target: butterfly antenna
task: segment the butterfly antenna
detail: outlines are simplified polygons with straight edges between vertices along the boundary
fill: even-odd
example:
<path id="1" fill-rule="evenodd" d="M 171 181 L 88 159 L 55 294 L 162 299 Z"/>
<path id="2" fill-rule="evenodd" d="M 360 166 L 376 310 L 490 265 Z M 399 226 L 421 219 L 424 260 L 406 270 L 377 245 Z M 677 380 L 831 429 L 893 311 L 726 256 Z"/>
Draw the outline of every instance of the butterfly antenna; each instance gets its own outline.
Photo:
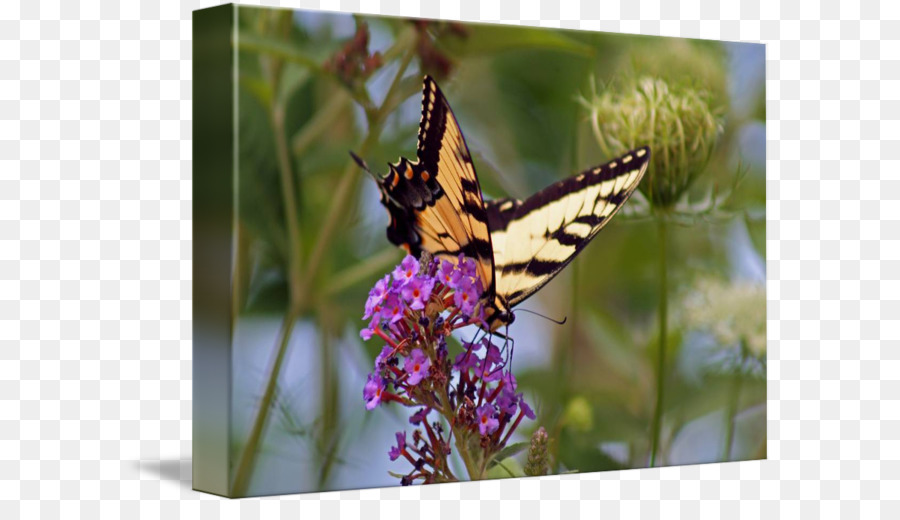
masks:
<path id="1" fill-rule="evenodd" d="M 517 309 L 516 313 L 517 312 L 526 312 L 538 316 L 554 323 L 558 325 L 564 325 L 567 321 L 567 317 L 565 317 L 561 320 L 554 319 L 540 313 L 526 309 Z"/>

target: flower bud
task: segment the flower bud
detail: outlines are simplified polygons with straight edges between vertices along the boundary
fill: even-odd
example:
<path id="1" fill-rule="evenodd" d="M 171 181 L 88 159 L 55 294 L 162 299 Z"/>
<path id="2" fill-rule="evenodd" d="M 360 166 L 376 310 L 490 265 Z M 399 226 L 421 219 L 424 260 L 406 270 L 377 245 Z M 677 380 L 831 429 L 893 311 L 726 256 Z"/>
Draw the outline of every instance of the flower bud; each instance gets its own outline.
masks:
<path id="1" fill-rule="evenodd" d="M 539 427 L 532 436 L 526 464 L 524 470 L 525 475 L 530 476 L 539 476 L 547 474 L 549 470 L 549 456 L 548 449 L 549 439 L 548 435 L 543 427 Z"/>
<path id="2" fill-rule="evenodd" d="M 640 189 L 656 208 L 670 208 L 683 196 L 704 169 L 715 147 L 722 129 L 721 121 L 710 104 L 708 92 L 677 84 L 671 84 L 661 79 L 643 77 L 623 88 L 594 94 L 594 98 L 586 103 L 591 112 L 591 122 L 598 144 L 607 156 L 613 157 L 640 146 L 649 145 L 651 149 L 651 163 Z"/>

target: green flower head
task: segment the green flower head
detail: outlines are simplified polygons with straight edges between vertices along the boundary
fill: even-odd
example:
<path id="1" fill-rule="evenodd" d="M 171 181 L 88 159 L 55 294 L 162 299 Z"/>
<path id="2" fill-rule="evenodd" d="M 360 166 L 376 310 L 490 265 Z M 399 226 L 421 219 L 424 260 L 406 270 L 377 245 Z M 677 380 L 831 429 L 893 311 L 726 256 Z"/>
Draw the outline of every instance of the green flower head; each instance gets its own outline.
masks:
<path id="1" fill-rule="evenodd" d="M 646 180 L 640 189 L 656 208 L 672 208 L 687 191 L 706 166 L 722 130 L 722 124 L 710 104 L 708 94 L 702 90 L 669 83 L 661 79 L 643 77 L 619 89 L 608 89 L 602 93 L 595 92 L 593 99 L 584 102 L 589 109 L 594 133 L 599 145 L 606 155 L 615 156 L 642 145 L 650 145 L 652 157 Z"/>

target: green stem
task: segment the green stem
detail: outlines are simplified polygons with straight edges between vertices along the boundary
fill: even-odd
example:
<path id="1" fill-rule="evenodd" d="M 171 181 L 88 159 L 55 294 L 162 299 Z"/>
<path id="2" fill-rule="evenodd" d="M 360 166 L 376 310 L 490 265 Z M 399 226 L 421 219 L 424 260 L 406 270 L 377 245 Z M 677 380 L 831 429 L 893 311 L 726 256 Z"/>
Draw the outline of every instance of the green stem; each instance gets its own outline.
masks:
<path id="1" fill-rule="evenodd" d="M 251 477 L 262 434 L 267 424 L 277 382 L 294 324 L 303 310 L 320 264 L 337 226 L 339 217 L 343 214 L 355 179 L 356 164 L 350 160 L 346 168 L 317 243 L 317 247 L 313 252 L 304 279 L 299 278 L 300 268 L 300 241 L 295 196 L 287 142 L 283 130 L 283 110 L 279 110 L 277 101 L 273 106 L 273 123 L 276 127 L 276 136 L 282 180 L 282 188 L 285 199 L 285 218 L 287 222 L 291 256 L 289 264 L 291 304 L 283 322 L 279 339 L 279 345 L 267 379 L 266 387 L 249 436 L 241 453 L 231 489 L 231 496 L 244 496 Z M 370 118 L 369 131 L 359 151 L 363 154 L 378 138 L 386 109 L 384 105 Z M 390 98 L 411 60 L 411 46 L 406 53 L 386 98 Z M 271 63 L 270 77 L 273 87 L 277 87 L 281 62 Z"/>
<path id="2" fill-rule="evenodd" d="M 466 431 L 454 426 L 454 413 L 449 405 L 450 401 L 446 386 L 439 390 L 441 404 L 441 408 L 440 412 L 444 417 L 451 429 L 457 451 L 464 464 L 470 480 L 474 481 L 481 480 L 481 473 L 478 469 L 478 465 L 469 452 L 468 443 L 469 438 Z"/>
<path id="3" fill-rule="evenodd" d="M 320 360 L 321 390 L 322 402 L 320 434 L 318 440 L 321 460 L 318 478 L 318 488 L 323 488 L 326 483 L 334 464 L 339 444 L 338 411 L 338 388 L 334 366 L 334 346 L 331 339 L 335 337 L 331 313 L 326 309 L 320 313 Z"/>
<path id="4" fill-rule="evenodd" d="M 735 431 L 736 424 L 736 416 L 738 408 L 742 382 L 742 377 L 738 374 L 733 376 L 728 406 L 725 417 L 725 437 L 722 454 L 720 460 L 726 462 L 731 460 L 731 453 Z"/>
<path id="5" fill-rule="evenodd" d="M 373 254 L 362 261 L 334 275 L 329 284 L 324 290 L 324 295 L 329 296 L 337 294 L 350 287 L 364 280 L 367 280 L 387 270 L 398 262 L 399 253 L 399 249 L 394 247 L 390 247 Z"/>
<path id="6" fill-rule="evenodd" d="M 667 310 L 668 285 L 667 278 L 667 229 L 666 214 L 657 214 L 659 241 L 659 309 L 658 315 L 659 343 L 656 370 L 656 403 L 651 428 L 651 441 L 650 466 L 655 467 L 658 458 L 662 425 L 662 420 L 664 405 L 664 392 L 665 380 L 668 321 Z"/>
<path id="7" fill-rule="evenodd" d="M 289 275 L 292 305 L 298 308 L 302 306 L 300 295 L 301 281 L 299 277 L 301 272 L 302 244 L 300 233 L 296 193 L 288 145 L 285 134 L 284 125 L 285 111 L 281 102 L 277 101 L 273 104 L 272 115 L 272 121 L 277 150 L 281 181 L 281 186 L 285 208 L 285 219 L 288 233 L 289 249 Z"/>
<path id="8" fill-rule="evenodd" d="M 254 421 L 252 429 L 241 454 L 232 484 L 231 497 L 245 496 L 255 461 L 256 450 L 259 444 L 269 416 L 269 411 L 272 407 L 277 381 L 285 356 L 293 328 L 299 316 L 299 309 L 291 308 L 284 318 L 279 335 L 279 345 L 269 373 L 269 378 Z"/>
<path id="9" fill-rule="evenodd" d="M 453 431 L 457 450 L 466 468 L 470 481 L 476 481 L 481 480 L 482 475 L 478 468 L 479 466 L 469 453 L 468 444 L 468 435 L 454 427 Z"/>
<path id="10" fill-rule="evenodd" d="M 308 292 L 311 282 L 315 279 L 322 261 L 342 217 L 347 214 L 346 209 L 349 197 L 359 178 L 358 167 L 354 161 L 349 161 L 343 173 L 327 215 L 316 243 L 316 247 L 312 253 L 306 270 L 304 293 Z M 386 116 L 385 109 L 392 95 L 409 64 L 413 55 L 411 50 L 405 54 L 403 59 L 385 98 L 386 102 L 369 117 L 369 132 L 358 151 L 359 155 L 364 155 L 380 135 L 382 124 Z"/>
<path id="11" fill-rule="evenodd" d="M 346 109 L 352 98 L 343 89 L 333 91 L 325 105 L 317 111 L 296 135 L 293 139 L 291 144 L 293 155 L 301 159 L 312 144 L 326 136 L 328 131 L 342 115 L 346 115 Z"/>
<path id="12" fill-rule="evenodd" d="M 736 425 L 736 415 L 739 407 L 742 378 L 740 372 L 732 376 L 733 378 L 729 396 L 728 407 L 725 413 L 726 428 L 725 433 L 725 438 L 721 460 L 726 461 L 730 460 Z M 740 342 L 740 352 L 741 366 L 746 359 L 748 351 L 746 340 L 742 338 Z"/>

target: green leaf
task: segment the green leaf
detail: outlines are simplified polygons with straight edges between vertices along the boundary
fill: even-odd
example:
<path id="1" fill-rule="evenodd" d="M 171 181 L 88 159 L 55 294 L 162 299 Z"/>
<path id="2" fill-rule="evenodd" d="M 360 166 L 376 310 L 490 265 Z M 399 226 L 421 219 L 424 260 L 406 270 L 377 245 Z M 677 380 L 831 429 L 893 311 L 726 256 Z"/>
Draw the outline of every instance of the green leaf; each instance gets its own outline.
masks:
<path id="1" fill-rule="evenodd" d="M 507 446 L 494 455 L 489 465 L 489 468 L 501 462 L 498 462 L 513 456 L 528 448 L 529 444 L 527 441 L 513 444 Z"/>
<path id="2" fill-rule="evenodd" d="M 280 81 L 280 87 L 279 98 L 284 104 L 302 87 L 311 79 L 311 75 L 309 69 L 292 64 L 288 64 L 283 70 Z"/>
<path id="3" fill-rule="evenodd" d="M 240 32 L 237 39 L 238 48 L 243 51 L 250 51 L 264 53 L 294 63 L 304 66 L 315 72 L 322 72 L 318 59 L 298 51 L 297 46 L 277 39 L 255 35 L 247 32 Z"/>
<path id="4" fill-rule="evenodd" d="M 595 48 L 570 37 L 567 32 L 556 30 L 552 31 L 544 29 L 529 29 L 511 26 L 472 24 L 472 33 L 464 40 L 449 39 L 442 41 L 442 46 L 457 57 L 470 57 L 476 55 L 483 55 L 519 49 L 543 49 L 556 50 L 592 58 L 595 54 Z"/>
<path id="5" fill-rule="evenodd" d="M 267 109 L 271 107 L 273 94 L 269 83 L 260 78 L 242 75 L 239 80 L 242 87 L 257 99 Z"/>
<path id="6" fill-rule="evenodd" d="M 508 458 L 497 462 L 486 472 L 486 478 L 489 479 L 512 478 L 525 477 L 524 471 L 520 463 L 513 458 Z"/>

